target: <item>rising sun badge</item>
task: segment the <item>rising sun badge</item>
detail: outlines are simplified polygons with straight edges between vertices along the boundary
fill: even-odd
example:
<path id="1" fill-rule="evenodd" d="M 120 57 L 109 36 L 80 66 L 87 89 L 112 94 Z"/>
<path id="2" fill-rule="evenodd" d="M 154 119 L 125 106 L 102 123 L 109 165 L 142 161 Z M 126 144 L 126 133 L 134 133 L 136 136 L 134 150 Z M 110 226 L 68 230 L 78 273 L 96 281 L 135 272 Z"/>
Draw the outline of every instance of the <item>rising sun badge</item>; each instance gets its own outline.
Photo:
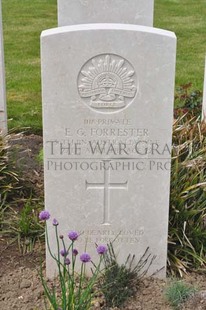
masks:
<path id="1" fill-rule="evenodd" d="M 129 105 L 135 96 L 137 92 L 137 86 L 136 75 L 134 69 L 130 63 L 126 60 L 119 56 L 115 55 L 99 55 L 87 61 L 85 65 L 81 69 L 78 79 L 78 86 L 79 94 L 90 107 L 96 110 L 104 112 L 109 112 L 121 110 Z"/>

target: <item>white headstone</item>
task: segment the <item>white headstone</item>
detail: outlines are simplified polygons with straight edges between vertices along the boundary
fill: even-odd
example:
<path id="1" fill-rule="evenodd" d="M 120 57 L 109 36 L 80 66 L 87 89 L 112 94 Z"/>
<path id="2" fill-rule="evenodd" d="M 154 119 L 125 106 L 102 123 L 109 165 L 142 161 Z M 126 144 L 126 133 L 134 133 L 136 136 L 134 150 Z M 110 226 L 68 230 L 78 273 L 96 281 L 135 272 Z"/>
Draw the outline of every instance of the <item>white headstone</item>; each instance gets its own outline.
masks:
<path id="1" fill-rule="evenodd" d="M 153 26 L 153 20 L 154 0 L 58 0 L 58 25 L 63 26 L 79 24 L 96 23 L 118 23 L 135 24 L 149 26 Z"/>
<path id="2" fill-rule="evenodd" d="M 202 119 L 205 123 L 206 121 L 206 56 L 205 58 L 205 68 L 204 81 L 203 92 L 203 96 L 202 111 Z"/>
<path id="3" fill-rule="evenodd" d="M 7 118 L 6 99 L 5 80 L 5 76 L 4 59 L 4 55 L 3 36 L 2 15 L 2 11 L 1 0 L 0 1 L 0 135 L 2 134 L 6 134 L 7 132 Z"/>
<path id="4" fill-rule="evenodd" d="M 61 233 L 65 234 L 70 230 L 77 230 L 81 235 L 78 245 L 83 250 L 87 241 L 87 250 L 95 260 L 95 244 L 105 244 L 117 237 L 114 246 L 117 253 L 119 262 L 125 262 L 128 253 L 135 254 L 137 262 L 148 246 L 152 254 L 157 256 L 148 273 L 161 269 L 157 276 L 164 277 L 166 270 L 170 176 L 170 154 L 172 131 L 176 44 L 176 38 L 173 32 L 140 26 L 117 24 L 89 24 L 58 28 L 44 31 L 41 38 L 42 88 L 43 93 L 45 176 L 45 207 L 53 216 L 59 220 Z M 51 277 L 55 270 L 49 255 L 47 255 L 47 274 Z M 55 249 L 53 225 L 49 224 L 49 231 L 52 251 Z"/>

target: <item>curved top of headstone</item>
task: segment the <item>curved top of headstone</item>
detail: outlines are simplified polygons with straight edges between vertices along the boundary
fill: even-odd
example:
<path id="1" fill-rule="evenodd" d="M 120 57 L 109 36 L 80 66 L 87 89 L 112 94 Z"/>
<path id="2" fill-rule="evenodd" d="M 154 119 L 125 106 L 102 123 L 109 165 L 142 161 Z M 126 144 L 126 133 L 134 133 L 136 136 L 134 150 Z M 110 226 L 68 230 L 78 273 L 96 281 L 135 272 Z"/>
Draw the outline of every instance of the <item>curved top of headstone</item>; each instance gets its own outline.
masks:
<path id="1" fill-rule="evenodd" d="M 58 26 L 63 26 L 80 24 L 95 23 L 115 23 L 132 24 L 148 26 L 153 26 L 153 22 L 154 0 L 58 0 Z"/>

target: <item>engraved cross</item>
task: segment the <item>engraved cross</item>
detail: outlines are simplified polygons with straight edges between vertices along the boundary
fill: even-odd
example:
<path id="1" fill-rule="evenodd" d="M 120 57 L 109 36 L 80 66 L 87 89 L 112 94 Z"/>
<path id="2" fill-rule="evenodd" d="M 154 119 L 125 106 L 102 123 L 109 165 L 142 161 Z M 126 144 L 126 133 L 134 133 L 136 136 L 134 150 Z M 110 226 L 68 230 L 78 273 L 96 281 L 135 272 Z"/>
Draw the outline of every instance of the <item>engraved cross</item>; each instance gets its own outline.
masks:
<path id="1" fill-rule="evenodd" d="M 103 207 L 103 225 L 110 225 L 110 215 L 109 217 L 110 209 L 110 190 L 113 189 L 122 189 L 127 190 L 128 188 L 128 181 L 127 181 L 123 183 L 111 183 L 110 180 L 110 171 L 109 169 L 105 169 L 104 172 L 104 182 L 102 183 L 90 183 L 86 181 L 86 190 L 93 189 L 102 189 L 104 190 Z"/>

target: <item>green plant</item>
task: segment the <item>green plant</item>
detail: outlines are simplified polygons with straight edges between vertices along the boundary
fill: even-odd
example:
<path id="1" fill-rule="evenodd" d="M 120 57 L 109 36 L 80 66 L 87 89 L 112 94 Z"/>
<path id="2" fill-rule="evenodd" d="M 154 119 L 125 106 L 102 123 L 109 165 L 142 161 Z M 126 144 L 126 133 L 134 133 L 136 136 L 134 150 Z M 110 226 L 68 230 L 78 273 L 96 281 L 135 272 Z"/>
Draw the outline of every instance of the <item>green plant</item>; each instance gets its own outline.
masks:
<path id="1" fill-rule="evenodd" d="M 37 206 L 35 201 L 30 198 L 26 202 L 19 214 L 19 218 L 17 221 L 17 227 L 19 244 L 24 244 L 20 246 L 23 248 L 23 252 L 25 252 L 25 244 L 30 251 L 33 249 L 33 245 L 34 245 L 37 239 L 44 235 L 44 226 L 38 222 L 38 212 L 39 208 Z"/>
<path id="2" fill-rule="evenodd" d="M 20 209 L 15 210 L 15 207 L 8 207 L 4 215 L 4 219 L 2 221 L 2 235 L 6 236 L 10 238 L 14 241 L 18 241 L 19 251 L 24 254 L 27 252 L 31 252 L 37 240 L 44 236 L 44 225 L 39 223 L 38 216 L 39 210 L 41 206 L 38 205 L 38 202 L 30 198 L 26 200 L 21 200 L 21 204 L 23 204 Z"/>
<path id="3" fill-rule="evenodd" d="M 19 179 L 15 169 L 14 164 L 9 158 L 8 153 L 10 147 L 9 146 L 8 142 L 9 136 L 4 136 L 0 135 L 0 188 L 1 202 L 6 200 L 10 194 L 11 197 L 13 193 L 16 189 L 20 188 L 18 187 L 19 183 Z"/>
<path id="4" fill-rule="evenodd" d="M 113 244 L 111 242 L 108 246 L 108 250 L 104 257 L 104 261 L 105 269 L 104 274 L 102 278 L 102 284 L 101 282 L 102 291 L 106 300 L 106 305 L 109 307 L 118 307 L 122 305 L 130 296 L 132 296 L 139 284 L 141 277 L 145 276 L 155 257 L 151 257 L 148 253 L 148 248 L 137 264 L 134 267 L 134 262 L 135 256 L 128 255 L 127 259 L 125 264 L 119 265 L 113 248 Z"/>
<path id="5" fill-rule="evenodd" d="M 204 268 L 206 265 L 206 231 L 205 227 L 206 209 L 206 125 L 202 123 L 195 117 L 189 120 L 185 115 L 174 122 L 173 131 L 173 147 L 171 179 L 170 209 L 169 224 L 168 257 L 168 268 L 171 273 L 181 275 L 188 270 L 198 268 Z"/>
<path id="6" fill-rule="evenodd" d="M 15 165 L 15 159 L 13 156 L 13 152 L 10 141 L 11 137 L 9 135 L 5 136 L 0 136 L 0 221 L 1 235 L 11 238 L 12 242 L 17 240 L 20 251 L 24 253 L 32 250 L 35 243 L 38 238 L 44 234 L 44 227 L 39 224 L 37 213 L 39 209 L 40 202 L 31 198 L 26 197 L 30 191 L 30 189 L 26 187 L 24 180 L 20 178 Z"/>
<path id="7" fill-rule="evenodd" d="M 37 160 L 40 164 L 43 163 L 44 156 L 43 149 L 44 148 L 40 149 L 39 154 L 37 156 Z"/>
<path id="8" fill-rule="evenodd" d="M 101 266 L 104 255 L 107 250 L 107 246 L 101 245 L 97 246 L 96 249 L 99 256 L 99 261 L 97 265 L 93 263 L 89 254 L 84 252 L 80 256 L 80 260 L 81 264 L 79 277 L 77 277 L 75 272 L 77 255 L 78 255 L 78 250 L 74 246 L 79 236 L 77 232 L 71 230 L 68 234 L 70 241 L 70 245 L 66 246 L 65 240 L 63 235 L 59 236 L 58 233 L 58 221 L 54 218 L 53 223 L 55 231 L 57 251 L 57 254 L 52 253 L 48 236 L 47 225 L 46 226 L 46 237 L 48 250 L 51 257 L 55 261 L 58 273 L 58 278 L 60 286 L 60 297 L 58 297 L 57 291 L 55 286 L 49 287 L 41 271 L 40 275 L 45 294 L 50 303 L 51 309 L 56 310 L 62 309 L 63 310 L 86 310 L 90 309 L 93 295 L 93 289 L 98 276 L 101 272 Z M 86 277 L 86 263 L 92 263 L 94 269 L 91 278 Z M 50 217 L 49 211 L 42 211 L 39 216 L 40 220 L 47 221 Z M 77 282 L 78 279 L 78 286 Z"/>
<path id="9" fill-rule="evenodd" d="M 170 284 L 166 289 L 165 292 L 165 296 L 171 306 L 175 309 L 179 309 L 182 304 L 183 303 L 193 296 L 197 289 L 184 283 L 183 281 L 173 280 Z"/>
<path id="10" fill-rule="evenodd" d="M 174 115 L 176 119 L 180 116 L 183 116 L 186 112 L 187 114 L 187 118 L 189 119 L 195 116 L 200 116 L 202 112 L 202 94 L 200 91 L 196 90 L 191 91 L 192 83 L 187 83 L 189 84 L 182 85 L 179 87 L 177 89 L 175 97 L 175 105 L 176 107 Z"/>

